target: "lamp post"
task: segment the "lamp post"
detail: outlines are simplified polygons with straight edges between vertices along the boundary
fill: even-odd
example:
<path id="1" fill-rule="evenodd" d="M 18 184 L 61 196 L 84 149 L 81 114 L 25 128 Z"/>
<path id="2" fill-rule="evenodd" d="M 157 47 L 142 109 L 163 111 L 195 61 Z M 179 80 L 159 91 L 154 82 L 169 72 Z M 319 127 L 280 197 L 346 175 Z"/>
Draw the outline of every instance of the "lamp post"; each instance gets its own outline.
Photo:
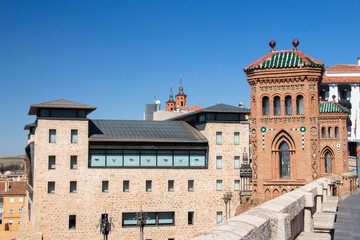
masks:
<path id="1" fill-rule="evenodd" d="M 139 212 L 136 213 L 136 217 L 133 219 L 137 221 L 137 226 L 141 227 L 140 228 L 140 240 L 144 240 L 144 227 L 146 224 L 147 220 L 149 220 L 150 219 L 145 212 L 142 211 L 142 207 Z"/>
<path id="2" fill-rule="evenodd" d="M 111 226 L 113 225 L 111 217 L 109 220 L 108 215 L 108 214 L 104 213 L 106 214 L 102 214 L 100 221 L 99 219 L 100 233 L 104 236 L 104 240 L 108 240 L 108 236 L 111 231 Z"/>
<path id="3" fill-rule="evenodd" d="M 230 191 L 226 193 L 225 192 L 223 199 L 226 206 L 226 219 L 228 219 L 228 214 L 230 219 L 231 215 L 231 207 L 230 203 L 233 196 L 231 192 Z M 227 203 L 229 203 L 229 213 L 227 210 Z"/>

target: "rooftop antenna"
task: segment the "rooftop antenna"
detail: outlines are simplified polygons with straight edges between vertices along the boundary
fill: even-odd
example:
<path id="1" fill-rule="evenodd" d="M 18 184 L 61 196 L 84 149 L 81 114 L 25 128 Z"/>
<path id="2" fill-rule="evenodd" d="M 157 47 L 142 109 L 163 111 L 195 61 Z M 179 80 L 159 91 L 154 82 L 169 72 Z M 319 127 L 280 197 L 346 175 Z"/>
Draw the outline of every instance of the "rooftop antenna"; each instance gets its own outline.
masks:
<path id="1" fill-rule="evenodd" d="M 154 101 L 156 104 L 156 91 L 154 94 Z"/>

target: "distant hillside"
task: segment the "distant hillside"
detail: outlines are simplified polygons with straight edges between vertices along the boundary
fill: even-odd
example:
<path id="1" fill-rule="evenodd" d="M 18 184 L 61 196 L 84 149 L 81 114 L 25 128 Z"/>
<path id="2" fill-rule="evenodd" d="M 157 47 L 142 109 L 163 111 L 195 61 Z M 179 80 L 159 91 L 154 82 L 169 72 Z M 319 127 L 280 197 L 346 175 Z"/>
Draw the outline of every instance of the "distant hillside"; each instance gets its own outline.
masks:
<path id="1" fill-rule="evenodd" d="M 23 166 L 24 161 L 24 157 L 26 156 L 0 156 L 0 165 L 2 165 L 6 166 L 14 164 L 18 165 Z"/>

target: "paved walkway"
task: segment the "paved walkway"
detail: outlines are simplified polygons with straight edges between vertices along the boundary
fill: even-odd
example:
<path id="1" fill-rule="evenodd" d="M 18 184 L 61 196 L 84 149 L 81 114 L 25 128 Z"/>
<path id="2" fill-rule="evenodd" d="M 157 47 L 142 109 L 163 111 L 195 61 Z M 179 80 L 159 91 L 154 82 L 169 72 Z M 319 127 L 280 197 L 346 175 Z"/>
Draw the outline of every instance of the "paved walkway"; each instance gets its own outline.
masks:
<path id="1" fill-rule="evenodd" d="M 342 201 L 338 203 L 338 207 L 336 220 L 335 224 L 334 239 L 337 240 L 360 240 L 360 191 L 359 191 L 347 197 Z"/>

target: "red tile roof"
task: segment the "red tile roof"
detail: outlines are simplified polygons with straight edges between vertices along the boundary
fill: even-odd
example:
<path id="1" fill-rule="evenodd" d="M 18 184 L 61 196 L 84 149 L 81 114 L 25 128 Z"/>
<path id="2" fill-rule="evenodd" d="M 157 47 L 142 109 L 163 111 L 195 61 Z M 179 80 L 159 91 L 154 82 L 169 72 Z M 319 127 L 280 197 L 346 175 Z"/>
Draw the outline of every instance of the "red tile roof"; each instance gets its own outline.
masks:
<path id="1" fill-rule="evenodd" d="M 1 181 L 0 184 L 0 195 L 25 195 L 26 193 L 26 182 L 24 181 L 9 181 L 8 180 L 9 188 L 6 192 L 5 189 L 6 181 Z"/>
<path id="2" fill-rule="evenodd" d="M 187 109 L 190 111 L 196 111 L 202 109 L 202 107 L 200 106 L 191 106 Z"/>
<path id="3" fill-rule="evenodd" d="M 358 77 L 345 77 L 339 76 L 335 77 L 323 76 L 322 84 L 323 83 L 360 83 L 360 76 Z"/>
<path id="4" fill-rule="evenodd" d="M 339 64 L 331 67 L 329 67 L 325 70 L 330 71 L 360 71 L 360 65 L 355 65 L 343 64 Z"/>

